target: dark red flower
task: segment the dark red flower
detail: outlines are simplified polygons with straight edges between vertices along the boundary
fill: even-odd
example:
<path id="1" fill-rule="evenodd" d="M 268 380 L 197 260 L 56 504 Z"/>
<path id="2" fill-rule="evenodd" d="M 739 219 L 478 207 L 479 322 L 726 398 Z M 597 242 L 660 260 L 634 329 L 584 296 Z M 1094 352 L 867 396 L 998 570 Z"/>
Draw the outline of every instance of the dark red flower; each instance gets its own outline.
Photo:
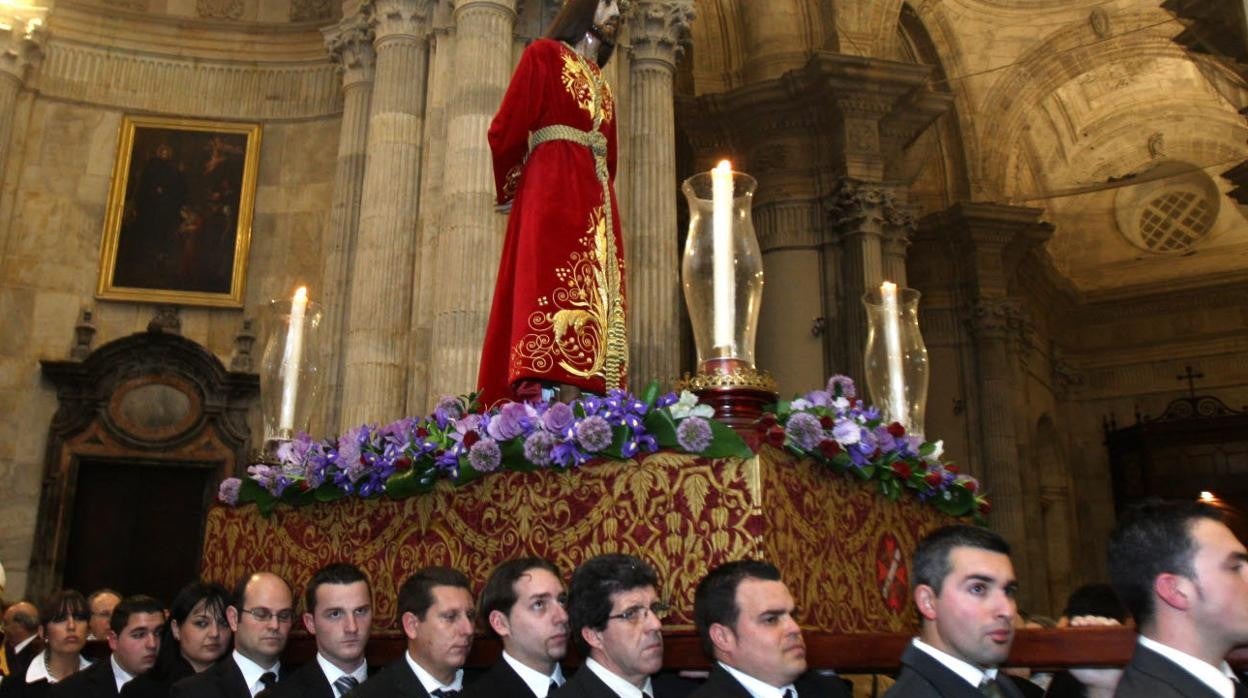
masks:
<path id="1" fill-rule="evenodd" d="M 775 447 L 779 448 L 783 446 L 785 439 L 785 430 L 778 425 L 774 425 L 766 430 L 764 437 L 767 443 L 768 443 Z"/>
<path id="2" fill-rule="evenodd" d="M 778 420 L 775 414 L 771 413 L 764 413 L 761 418 L 757 421 L 757 430 L 764 433 L 768 432 L 770 429 L 778 424 Z"/>
<path id="3" fill-rule="evenodd" d="M 905 428 L 898 422 L 894 421 L 887 426 L 888 433 L 895 438 L 902 438 L 905 434 Z"/>
<path id="4" fill-rule="evenodd" d="M 977 483 L 974 479 L 969 479 L 962 482 L 963 485 L 968 492 L 974 493 L 977 489 Z"/>
<path id="5" fill-rule="evenodd" d="M 427 428 L 423 426 L 417 428 L 416 432 L 416 436 L 421 439 L 425 438 L 430 434 Z"/>
<path id="6" fill-rule="evenodd" d="M 834 458 L 842 452 L 842 449 L 838 442 L 832 439 L 825 439 L 819 443 L 819 448 L 825 458 L 829 459 L 829 460 Z"/>
<path id="7" fill-rule="evenodd" d="M 891 466 L 894 472 L 901 480 L 908 480 L 912 475 L 912 470 L 909 465 L 909 464 L 904 461 L 897 461 Z"/>
<path id="8" fill-rule="evenodd" d="M 955 474 L 959 472 L 958 467 L 955 465 L 949 464 L 944 466 L 947 471 Z"/>
<path id="9" fill-rule="evenodd" d="M 480 435 L 475 431 L 470 431 L 465 434 L 462 442 L 465 448 L 470 448 L 480 440 Z"/>
<path id="10" fill-rule="evenodd" d="M 931 487 L 936 487 L 941 484 L 943 478 L 939 473 L 929 472 L 924 478 L 925 482 Z"/>
<path id="11" fill-rule="evenodd" d="M 978 510 L 981 515 L 986 515 L 991 512 L 992 508 L 991 504 L 986 500 L 982 500 L 978 502 Z"/>
<path id="12" fill-rule="evenodd" d="M 412 464 L 411 459 L 405 456 L 398 459 L 393 463 L 397 471 L 405 471 L 411 468 Z"/>
<path id="13" fill-rule="evenodd" d="M 832 429 L 835 423 L 833 418 L 828 415 L 824 415 L 820 417 L 820 424 L 823 429 Z"/>

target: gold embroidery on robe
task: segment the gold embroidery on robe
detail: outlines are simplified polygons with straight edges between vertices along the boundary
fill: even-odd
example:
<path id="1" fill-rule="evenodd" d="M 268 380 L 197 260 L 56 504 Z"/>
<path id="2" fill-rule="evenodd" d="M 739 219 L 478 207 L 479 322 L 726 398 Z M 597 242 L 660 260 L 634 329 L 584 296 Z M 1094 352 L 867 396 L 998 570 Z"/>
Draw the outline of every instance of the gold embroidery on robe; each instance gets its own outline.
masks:
<path id="1" fill-rule="evenodd" d="M 562 53 L 563 65 L 561 77 L 563 86 L 582 110 L 586 112 L 595 123 L 610 121 L 614 112 L 613 96 L 607 83 L 577 54 L 566 50 Z M 594 100 L 595 90 L 598 94 L 598 100 Z"/>
<path id="2" fill-rule="evenodd" d="M 567 265 L 555 270 L 560 286 L 549 296 L 540 297 L 537 304 L 543 309 L 531 314 L 528 320 L 528 332 L 514 347 L 512 364 L 514 374 L 528 369 L 542 373 L 557 365 L 572 375 L 580 377 L 603 377 L 607 389 L 618 387 L 627 369 L 628 355 L 622 288 L 623 270 L 617 259 L 614 235 L 607 227 L 603 207 L 598 207 L 591 212 L 589 229 L 579 241 L 582 249 L 571 254 Z"/>

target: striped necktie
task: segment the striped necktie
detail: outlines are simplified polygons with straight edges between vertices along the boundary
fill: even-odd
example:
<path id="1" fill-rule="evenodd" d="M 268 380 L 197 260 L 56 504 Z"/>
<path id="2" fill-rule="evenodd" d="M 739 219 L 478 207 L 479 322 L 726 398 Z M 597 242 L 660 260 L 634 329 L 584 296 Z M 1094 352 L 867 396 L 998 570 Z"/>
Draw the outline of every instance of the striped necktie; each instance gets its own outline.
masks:
<path id="1" fill-rule="evenodd" d="M 339 698 L 344 696 L 357 686 L 360 682 L 353 676 L 348 674 L 340 677 L 332 683 Z"/>

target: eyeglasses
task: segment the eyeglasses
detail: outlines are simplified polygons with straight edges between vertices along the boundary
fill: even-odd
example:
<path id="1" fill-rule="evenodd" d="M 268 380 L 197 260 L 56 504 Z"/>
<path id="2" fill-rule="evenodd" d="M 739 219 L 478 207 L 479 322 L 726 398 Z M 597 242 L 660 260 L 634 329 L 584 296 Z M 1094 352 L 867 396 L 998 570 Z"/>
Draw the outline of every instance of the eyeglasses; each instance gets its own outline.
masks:
<path id="1" fill-rule="evenodd" d="M 632 624 L 637 624 L 643 621 L 651 615 L 661 619 L 666 616 L 671 607 L 670 604 L 660 601 L 656 601 L 647 606 L 638 605 L 630 607 L 619 613 L 607 616 L 608 621 L 615 619 L 622 620 Z"/>
<path id="2" fill-rule="evenodd" d="M 268 621 L 276 616 L 279 623 L 292 623 L 295 614 L 293 609 L 283 609 L 275 613 L 270 609 L 262 607 L 248 609 L 241 609 L 241 612 L 250 614 L 256 621 L 263 623 Z"/>

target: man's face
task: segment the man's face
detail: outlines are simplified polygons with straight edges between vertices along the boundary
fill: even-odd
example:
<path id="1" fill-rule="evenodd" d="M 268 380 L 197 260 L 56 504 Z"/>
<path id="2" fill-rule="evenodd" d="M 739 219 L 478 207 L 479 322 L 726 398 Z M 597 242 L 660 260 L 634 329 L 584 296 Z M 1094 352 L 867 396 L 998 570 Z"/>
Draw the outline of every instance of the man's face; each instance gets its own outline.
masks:
<path id="1" fill-rule="evenodd" d="M 716 642 L 717 656 L 727 664 L 776 687 L 785 686 L 795 681 L 807 668 L 805 643 L 801 630 L 793 616 L 795 605 L 791 595 L 784 582 L 745 578 L 737 587 L 734 601 L 739 613 L 734 628 L 717 624 L 712 626 L 712 640 L 721 638 L 722 642 Z"/>
<path id="2" fill-rule="evenodd" d="M 915 592 L 915 600 L 925 620 L 921 635 L 925 642 L 953 656 L 981 668 L 992 668 L 1007 658 L 1014 634 L 1013 621 L 1017 611 L 1015 596 L 1017 584 L 1009 555 L 971 547 L 954 547 L 949 554 L 950 571 L 943 581 L 939 596 L 930 586 L 920 585 Z"/>
<path id="3" fill-rule="evenodd" d="M 277 661 L 285 646 L 293 619 L 292 599 L 290 590 L 284 581 L 272 574 L 262 573 L 253 576 L 246 585 L 241 609 L 230 606 L 226 612 L 228 622 L 235 635 L 235 647 L 240 653 L 263 667 L 270 667 Z M 255 615 L 265 616 L 263 620 L 259 619 Z"/>
<path id="4" fill-rule="evenodd" d="M 326 659 L 345 672 L 351 673 L 364 662 L 364 652 L 370 635 L 372 618 L 371 594 L 367 581 L 359 581 L 347 584 L 320 584 L 315 591 L 315 612 L 303 614 L 304 624 L 309 633 L 315 636 L 318 650 Z"/>
<path id="5" fill-rule="evenodd" d="M 1196 548 L 1193 560 L 1195 591 L 1191 609 L 1194 625 L 1206 637 L 1225 647 L 1223 653 L 1238 645 L 1248 643 L 1248 553 L 1243 545 L 1226 525 L 1216 520 L 1202 518 L 1189 525 L 1189 533 Z"/>
<path id="6" fill-rule="evenodd" d="M 165 621 L 163 613 L 132 613 L 120 634 L 110 631 L 108 635 L 108 643 L 119 665 L 128 673 L 136 676 L 146 672 L 154 666 L 159 652 L 161 631 Z"/>
<path id="7" fill-rule="evenodd" d="M 614 42 L 618 35 L 620 14 L 617 0 L 599 0 L 595 13 L 593 23 L 601 32 L 605 40 Z"/>
<path id="8" fill-rule="evenodd" d="M 660 601 L 655 587 L 647 586 L 613 594 L 611 616 L 630 614 L 632 619 L 610 618 L 604 630 L 600 631 L 585 627 L 582 632 L 591 649 L 591 656 L 609 670 L 639 687 L 643 685 L 647 677 L 661 669 L 663 658 L 662 620 L 648 609 Z"/>
<path id="9" fill-rule="evenodd" d="M 495 628 L 501 636 L 505 650 L 525 665 L 545 673 L 553 671 L 554 664 L 566 657 L 569 629 L 566 608 L 566 592 L 560 579 L 546 569 L 534 568 L 524 573 L 513 585 L 517 600 L 508 614 L 494 611 L 499 622 Z"/>
<path id="10" fill-rule="evenodd" d="M 25 614 L 31 618 L 38 618 L 38 611 L 33 605 L 26 602 L 18 602 L 9 607 L 3 615 L 3 627 L 5 642 L 9 647 L 13 647 L 29 638 L 34 632 L 28 630 L 16 620 L 19 613 Z"/>
<path id="11" fill-rule="evenodd" d="M 91 600 L 89 604 L 91 615 L 89 626 L 90 635 L 95 638 L 102 639 L 108 636 L 112 612 L 121 599 L 110 593 L 104 593 L 97 596 Z"/>
<path id="12" fill-rule="evenodd" d="M 461 587 L 440 585 L 432 587 L 431 592 L 434 602 L 421 619 L 412 613 L 405 613 L 402 620 L 412 658 L 443 684 L 451 684 L 456 673 L 463 665 L 471 648 L 474 630 L 475 607 L 470 591 Z"/>

